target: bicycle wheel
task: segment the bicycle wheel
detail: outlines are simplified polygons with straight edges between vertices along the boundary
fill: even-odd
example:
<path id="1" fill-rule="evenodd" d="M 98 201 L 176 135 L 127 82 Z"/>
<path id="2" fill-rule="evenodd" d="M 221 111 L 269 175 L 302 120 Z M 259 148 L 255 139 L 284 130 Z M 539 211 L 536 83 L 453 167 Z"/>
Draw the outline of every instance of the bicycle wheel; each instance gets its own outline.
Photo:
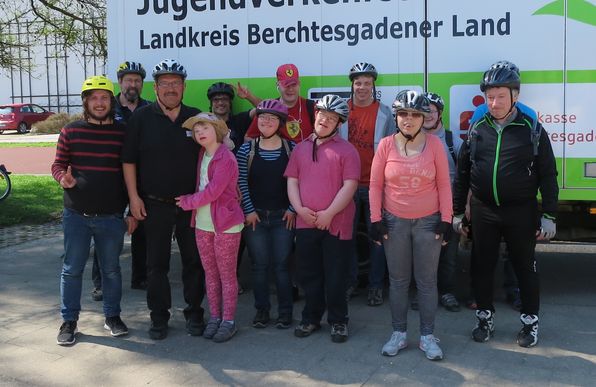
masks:
<path id="1" fill-rule="evenodd" d="M 0 169 L 0 201 L 5 199 L 10 194 L 11 188 L 11 183 L 10 178 L 6 171 L 2 169 Z"/>

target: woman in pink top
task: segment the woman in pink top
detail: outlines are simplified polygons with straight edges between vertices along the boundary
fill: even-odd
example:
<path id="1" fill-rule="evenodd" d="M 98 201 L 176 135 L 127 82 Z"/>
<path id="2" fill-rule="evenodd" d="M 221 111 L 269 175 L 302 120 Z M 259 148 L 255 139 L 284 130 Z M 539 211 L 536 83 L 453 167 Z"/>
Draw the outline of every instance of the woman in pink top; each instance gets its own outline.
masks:
<path id="1" fill-rule="evenodd" d="M 398 94 L 393 104 L 398 130 L 396 134 L 382 139 L 372 162 L 370 188 L 370 209 L 374 240 L 383 242 L 390 276 L 390 304 L 392 316 L 393 333 L 382 349 L 382 355 L 394 356 L 407 345 L 407 335 L 408 292 L 413 270 L 418 291 L 420 318 L 420 338 L 419 347 L 430 360 L 439 360 L 443 358 L 443 354 L 434 335 L 434 324 L 437 305 L 437 270 L 441 246 L 449 237 L 452 208 L 451 190 L 447 157 L 440 139 L 421 130 L 425 115 L 430 112 L 429 103 L 425 96 L 417 91 L 405 90 Z"/>

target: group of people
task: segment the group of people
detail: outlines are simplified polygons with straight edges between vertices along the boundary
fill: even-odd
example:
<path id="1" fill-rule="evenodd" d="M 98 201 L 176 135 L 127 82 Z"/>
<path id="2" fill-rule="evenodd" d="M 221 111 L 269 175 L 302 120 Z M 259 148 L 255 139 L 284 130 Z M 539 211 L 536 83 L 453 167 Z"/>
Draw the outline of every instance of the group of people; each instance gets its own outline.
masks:
<path id="1" fill-rule="evenodd" d="M 472 290 L 477 303 L 477 324 L 472 333 L 474 341 L 488 341 L 494 332 L 493 275 L 502 238 L 505 242 L 520 285 L 522 329 L 516 340 L 523 347 L 535 346 L 538 340 L 539 290 L 534 248 L 537 240 L 554 237 L 558 190 L 555 161 L 549 139 L 530 108 L 517 102 L 520 89 L 519 69 L 510 62 L 499 61 L 484 73 L 480 86 L 488 102 L 475 119 L 465 142 L 442 126 L 443 100 L 438 94 L 407 90 L 399 92 L 390 108 L 376 99 L 377 69 L 370 63 L 357 63 L 350 69 L 351 97 L 347 101 L 331 93 L 314 102 L 300 96 L 300 73 L 294 64 L 280 65 L 276 75 L 280 98 L 261 100 L 239 84 L 214 83 L 207 91 L 211 111 L 203 112 L 182 103 L 187 72 L 177 60 L 163 60 L 153 67 L 155 103 L 139 99 L 146 72 L 138 62 L 123 62 L 117 73 L 121 93 L 115 96 L 112 81 L 100 75 L 85 80 L 82 90 L 84 119 L 67 125 L 60 133 L 52 174 L 64 190 L 64 234 L 65 256 L 61 279 L 61 325 L 57 340 L 60 345 L 72 345 L 76 340 L 83 272 L 92 238 L 101 274 L 106 329 L 115 337 L 129 333 L 120 316 L 122 282 L 118 260 L 126 230 L 133 235 L 133 288 L 139 284 L 134 255 L 135 236 L 142 224 L 143 271 L 151 322 L 148 335 L 156 341 L 168 337 L 171 297 L 168 275 L 173 233 L 181 255 L 187 333 L 224 343 L 237 333 L 235 318 L 239 288 L 236 271 L 245 244 L 250 258 L 255 310 L 252 327 L 265 329 L 270 322 L 269 272 L 274 273 L 277 297 L 276 328 L 287 329 L 293 325 L 293 282 L 303 289 L 305 304 L 293 335 L 303 338 L 319 330 L 325 312 L 333 343 L 348 340 L 348 302 L 357 287 L 359 262 L 353 235 L 363 222 L 370 236 L 370 267 L 367 305 L 382 305 L 385 276 L 388 271 L 392 334 L 380 352 L 392 357 L 408 345 L 407 330 L 408 296 L 413 275 L 420 313 L 420 348 L 431 361 L 444 358 L 434 333 L 437 303 L 452 311 L 460 310 L 455 294 L 458 234 L 472 236 Z M 233 115 L 232 100 L 237 95 L 250 101 L 255 108 Z M 210 316 L 205 323 L 202 300 L 206 291 Z M 542 197 L 541 211 L 536 198 L 539 189 Z"/>

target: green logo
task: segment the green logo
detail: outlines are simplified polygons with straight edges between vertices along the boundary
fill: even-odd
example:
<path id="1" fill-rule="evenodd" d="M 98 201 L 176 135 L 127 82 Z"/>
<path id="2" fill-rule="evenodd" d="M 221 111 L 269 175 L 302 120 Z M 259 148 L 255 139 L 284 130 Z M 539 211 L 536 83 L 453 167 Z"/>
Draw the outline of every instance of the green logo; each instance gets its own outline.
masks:
<path id="1" fill-rule="evenodd" d="M 586 0 L 568 0 L 567 18 L 591 25 L 596 27 L 596 5 Z M 534 15 L 547 15 L 564 16 L 564 0 L 555 0 L 534 12 Z"/>

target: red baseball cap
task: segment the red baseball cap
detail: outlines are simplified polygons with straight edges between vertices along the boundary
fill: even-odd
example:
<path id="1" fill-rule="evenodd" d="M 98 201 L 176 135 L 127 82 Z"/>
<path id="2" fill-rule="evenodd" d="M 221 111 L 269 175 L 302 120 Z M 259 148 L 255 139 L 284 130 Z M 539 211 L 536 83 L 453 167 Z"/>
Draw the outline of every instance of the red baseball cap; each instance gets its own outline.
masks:
<path id="1" fill-rule="evenodd" d="M 294 64 L 283 64 L 278 67 L 277 72 L 277 79 L 279 84 L 283 87 L 287 87 L 299 83 L 299 72 L 297 68 Z"/>

